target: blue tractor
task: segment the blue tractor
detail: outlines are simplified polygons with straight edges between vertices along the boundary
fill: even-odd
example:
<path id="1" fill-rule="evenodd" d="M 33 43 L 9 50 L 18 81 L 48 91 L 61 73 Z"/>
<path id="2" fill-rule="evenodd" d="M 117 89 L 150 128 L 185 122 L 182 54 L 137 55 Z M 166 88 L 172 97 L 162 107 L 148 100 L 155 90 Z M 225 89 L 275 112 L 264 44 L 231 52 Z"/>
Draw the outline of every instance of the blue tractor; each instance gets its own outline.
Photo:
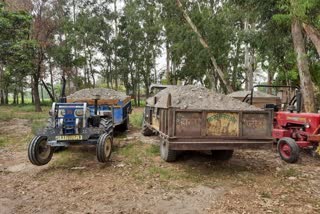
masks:
<path id="1" fill-rule="evenodd" d="M 109 160 L 112 151 L 114 127 L 124 132 L 128 127 L 129 115 L 131 112 L 131 101 L 130 96 L 123 100 L 111 100 L 101 99 L 98 94 L 92 99 L 79 102 L 75 101 L 67 102 L 66 96 L 62 96 L 59 103 L 53 103 L 52 108 L 49 112 L 50 116 L 47 127 L 31 140 L 28 149 L 28 157 L 31 163 L 39 166 L 47 164 L 52 158 L 54 151 L 73 145 L 96 145 L 96 153 L 98 161 L 103 163 Z"/>

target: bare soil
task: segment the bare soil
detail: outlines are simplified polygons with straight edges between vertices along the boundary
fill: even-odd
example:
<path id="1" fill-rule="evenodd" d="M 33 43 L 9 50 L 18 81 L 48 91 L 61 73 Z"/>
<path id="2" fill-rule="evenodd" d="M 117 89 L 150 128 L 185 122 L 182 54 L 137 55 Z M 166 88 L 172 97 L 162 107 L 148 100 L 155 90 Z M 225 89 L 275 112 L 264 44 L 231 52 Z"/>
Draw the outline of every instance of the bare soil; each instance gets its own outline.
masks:
<path id="1" fill-rule="evenodd" d="M 9 139 L 15 139 L 14 143 L 0 147 L 0 214 L 13 213 L 136 213 L 306 213 L 320 213 L 320 161 L 303 152 L 298 164 L 287 164 L 280 160 L 275 150 L 269 151 L 236 151 L 233 158 L 229 161 L 225 162 L 214 161 L 209 154 L 200 152 L 186 152 L 180 155 L 179 160 L 174 163 L 167 163 L 161 160 L 156 146 L 158 141 L 157 137 L 143 137 L 138 130 L 131 129 L 126 135 L 117 136 L 115 140 L 115 150 L 109 163 L 100 165 L 96 160 L 94 147 L 74 147 L 67 151 L 54 154 L 53 160 L 47 165 L 40 167 L 34 166 L 27 160 L 27 142 L 30 137 L 31 125 L 24 120 L 13 119 L 9 121 L 0 121 L 0 129 L 1 137 L 5 136 Z M 23 138 L 16 133 L 23 133 Z"/>
<path id="2" fill-rule="evenodd" d="M 183 86 L 172 86 L 164 89 L 155 95 L 156 99 L 156 103 L 154 97 L 148 98 L 147 102 L 149 105 L 157 107 L 164 108 L 168 107 L 168 95 L 171 94 L 171 106 L 183 109 L 197 109 L 220 110 L 255 110 L 260 111 L 261 109 L 238 100 L 228 96 L 214 92 L 202 86 L 188 85 Z"/>

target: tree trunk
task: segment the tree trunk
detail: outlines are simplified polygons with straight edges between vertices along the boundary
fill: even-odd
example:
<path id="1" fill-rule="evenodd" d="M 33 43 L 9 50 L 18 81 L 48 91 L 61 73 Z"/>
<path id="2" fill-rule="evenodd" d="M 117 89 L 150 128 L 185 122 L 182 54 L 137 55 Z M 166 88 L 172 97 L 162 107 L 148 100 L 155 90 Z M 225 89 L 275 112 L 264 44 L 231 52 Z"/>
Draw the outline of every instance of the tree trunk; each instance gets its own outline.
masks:
<path id="1" fill-rule="evenodd" d="M 169 43 L 166 39 L 166 75 L 165 73 L 166 79 L 168 84 L 172 84 L 171 80 L 170 69 L 170 50 Z"/>
<path id="2" fill-rule="evenodd" d="M 301 24 L 298 20 L 294 19 L 293 19 L 291 28 L 294 47 L 294 49 L 296 53 L 298 70 L 299 70 L 300 81 L 300 85 L 302 90 L 304 106 L 306 112 L 315 112 L 316 108 L 315 107 L 315 103 L 313 86 L 309 69 L 309 67 L 305 46 L 304 40 L 302 32 L 302 28 Z"/>
<path id="3" fill-rule="evenodd" d="M 4 90 L 2 89 L 0 89 L 0 104 L 5 104 L 4 97 Z"/>
<path id="4" fill-rule="evenodd" d="M 50 80 L 51 88 L 51 92 L 53 99 L 52 101 L 54 102 L 56 97 L 55 96 L 54 85 L 53 78 L 53 74 L 52 63 L 50 59 L 49 62 L 49 66 Z"/>
<path id="5" fill-rule="evenodd" d="M 36 112 L 40 112 L 42 111 L 41 106 L 40 98 L 39 89 L 39 79 L 37 75 L 33 75 L 34 80 L 33 81 L 33 95 L 34 99 L 35 109 Z"/>
<path id="6" fill-rule="evenodd" d="M 23 87 L 22 86 L 20 90 L 21 100 L 21 104 L 25 104 L 24 95 Z"/>
<path id="7" fill-rule="evenodd" d="M 253 72 L 252 61 L 252 57 L 253 57 L 250 52 L 250 48 L 248 43 L 246 43 L 245 46 L 245 62 L 246 80 L 245 89 L 247 90 L 251 90 L 253 87 Z M 248 31 L 249 27 L 249 24 L 247 20 L 245 20 L 244 23 L 244 31 Z"/>
<path id="8" fill-rule="evenodd" d="M 226 89 L 227 94 L 228 93 L 230 93 L 233 91 L 231 87 L 228 83 L 223 72 L 219 66 L 218 65 L 215 58 L 211 52 L 209 47 L 207 43 L 200 33 L 199 32 L 197 28 L 194 24 L 191 19 L 183 8 L 180 0 L 177 0 L 177 3 L 179 8 L 182 12 L 185 19 L 188 23 L 196 35 L 197 35 L 200 42 L 204 48 L 208 51 L 211 61 L 212 64 L 219 78 Z"/>
<path id="9" fill-rule="evenodd" d="M 317 51 L 319 56 L 320 56 L 320 32 L 312 26 L 305 23 L 303 23 L 303 27 L 307 35 L 310 39 L 314 45 Z"/>
<path id="10" fill-rule="evenodd" d="M 5 96 L 5 104 L 7 104 L 8 106 L 9 102 L 9 93 L 8 89 L 6 89 L 4 90 Z"/>
<path id="11" fill-rule="evenodd" d="M 44 101 L 44 95 L 43 90 L 43 86 L 44 85 L 40 84 L 41 96 L 41 100 L 43 104 Z"/>

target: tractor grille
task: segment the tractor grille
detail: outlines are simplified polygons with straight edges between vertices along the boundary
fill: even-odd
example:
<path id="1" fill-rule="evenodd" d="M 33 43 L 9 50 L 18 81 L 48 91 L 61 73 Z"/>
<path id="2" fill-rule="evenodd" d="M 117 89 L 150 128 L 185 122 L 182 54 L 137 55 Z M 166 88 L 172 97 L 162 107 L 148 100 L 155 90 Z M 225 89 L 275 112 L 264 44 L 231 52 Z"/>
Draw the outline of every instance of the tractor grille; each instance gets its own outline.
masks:
<path id="1" fill-rule="evenodd" d="M 64 134 L 75 134 L 76 132 L 75 128 L 76 129 L 75 119 L 64 119 L 63 130 Z"/>

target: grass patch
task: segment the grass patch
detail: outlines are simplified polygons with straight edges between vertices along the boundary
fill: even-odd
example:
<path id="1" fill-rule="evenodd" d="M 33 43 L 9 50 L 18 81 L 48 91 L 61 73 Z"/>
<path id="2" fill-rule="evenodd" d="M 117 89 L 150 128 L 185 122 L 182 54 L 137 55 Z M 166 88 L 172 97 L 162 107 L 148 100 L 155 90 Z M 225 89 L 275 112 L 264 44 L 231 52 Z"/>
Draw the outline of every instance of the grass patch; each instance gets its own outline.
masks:
<path id="1" fill-rule="evenodd" d="M 146 106 L 146 100 L 142 99 L 140 101 L 140 105 L 136 104 L 138 105 L 136 105 L 133 98 L 131 101 L 133 107 L 142 107 Z"/>
<path id="2" fill-rule="evenodd" d="M 37 120 L 32 120 L 31 125 L 32 133 L 36 135 L 39 131 L 43 130 L 43 129 L 47 124 L 47 120 L 45 119 L 35 119 Z"/>
<path id="3" fill-rule="evenodd" d="M 161 179 L 166 180 L 172 179 L 177 177 L 175 176 L 178 176 L 178 174 L 173 170 L 166 168 L 162 168 L 157 166 L 153 166 L 148 169 L 148 170 L 151 175 L 155 175 Z"/>
<path id="4" fill-rule="evenodd" d="M 143 148 L 142 150 L 143 144 L 140 142 L 136 142 L 134 143 L 128 144 L 126 147 L 122 148 L 117 151 L 118 154 L 127 158 L 129 160 L 127 161 L 131 163 L 134 165 L 139 165 L 143 163 Z"/>
<path id="5" fill-rule="evenodd" d="M 139 128 L 139 130 L 142 126 L 143 120 L 143 112 L 133 112 L 130 116 L 130 124 L 135 128 Z"/>
<path id="6" fill-rule="evenodd" d="M 48 118 L 48 112 L 50 108 L 49 106 L 42 106 L 42 112 L 35 112 L 34 110 L 34 106 L 32 105 L 21 105 L 13 106 L 7 105 L 9 106 L 1 106 L 0 116 L 0 120 L 2 120 L 6 121 L 14 118 L 23 119 L 37 120 L 41 119 Z"/>
<path id="7" fill-rule="evenodd" d="M 0 148 L 5 147 L 8 143 L 9 140 L 8 137 L 5 137 L 1 136 L 0 139 Z"/>
<path id="8" fill-rule="evenodd" d="M 69 151 L 68 149 L 54 154 L 55 157 L 56 155 L 56 160 L 50 165 L 54 168 L 70 168 L 78 166 L 85 161 L 88 161 L 88 157 L 92 156 L 91 155 L 91 152 L 89 155 L 89 152 L 85 151 L 80 151 L 74 152 L 76 151 Z"/>
<path id="9" fill-rule="evenodd" d="M 280 175 L 282 175 L 284 177 L 296 177 L 300 174 L 296 169 L 292 168 L 287 168 L 289 169 L 285 169 L 281 171 L 280 170 Z"/>
<path id="10" fill-rule="evenodd" d="M 146 151 L 147 155 L 152 156 L 159 156 L 160 154 L 160 147 L 157 145 L 153 145 L 149 146 L 147 149 L 146 147 Z"/>

